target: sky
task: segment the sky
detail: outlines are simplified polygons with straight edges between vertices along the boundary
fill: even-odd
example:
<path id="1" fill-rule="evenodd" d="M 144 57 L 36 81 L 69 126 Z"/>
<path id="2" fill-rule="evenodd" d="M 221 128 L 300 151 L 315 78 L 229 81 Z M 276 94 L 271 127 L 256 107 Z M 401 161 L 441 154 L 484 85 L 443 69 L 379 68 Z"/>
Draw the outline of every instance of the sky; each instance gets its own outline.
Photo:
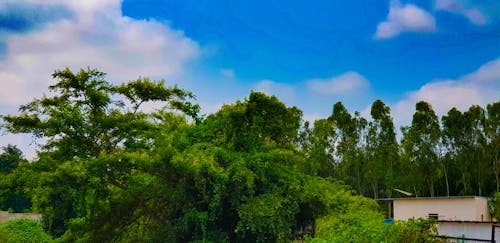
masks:
<path id="1" fill-rule="evenodd" d="M 0 0 L 0 114 L 18 114 L 18 107 L 46 93 L 54 70 L 68 67 L 74 71 L 88 67 L 97 68 L 107 73 L 108 81 L 119 84 L 142 76 L 157 80 L 164 79 L 168 85 L 176 84 L 195 93 L 204 113 L 212 113 L 222 106 L 247 97 L 251 89 L 276 96 L 290 106 L 297 106 L 303 111 L 305 120 L 312 120 L 329 116 L 335 102 L 342 101 L 350 112 L 359 111 L 368 118 L 370 105 L 378 98 L 390 106 L 396 127 L 410 125 L 416 101 L 424 100 L 429 102 L 440 117 L 453 107 L 463 111 L 474 104 L 482 106 L 500 100 L 500 0 L 431 0 L 409 1 L 384 0 L 344 1 L 283 1 L 261 0 L 247 1 L 231 0 L 85 0 Z M 8 134 L 0 130 L 0 146 L 14 144 L 20 147 L 28 157 L 33 157 L 37 145 L 29 136 Z"/>

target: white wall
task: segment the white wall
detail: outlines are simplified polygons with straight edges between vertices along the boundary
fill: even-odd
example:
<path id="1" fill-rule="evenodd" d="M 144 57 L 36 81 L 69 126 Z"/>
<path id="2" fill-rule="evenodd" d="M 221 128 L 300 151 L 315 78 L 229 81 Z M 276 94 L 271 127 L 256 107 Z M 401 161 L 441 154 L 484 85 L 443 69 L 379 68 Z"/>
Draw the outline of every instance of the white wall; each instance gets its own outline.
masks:
<path id="1" fill-rule="evenodd" d="M 492 224 L 490 223 L 481 223 L 459 222 L 439 222 L 438 227 L 438 234 L 443 235 L 457 237 L 462 237 L 463 233 L 465 238 L 474 238 L 479 239 L 490 240 L 491 236 Z M 500 234 L 496 233 L 495 238 L 496 242 L 500 241 Z M 497 230 L 498 232 L 500 230 L 498 227 Z"/>
<path id="2" fill-rule="evenodd" d="M 399 199 L 393 201 L 394 217 L 395 220 L 406 220 L 412 218 L 427 218 L 429 214 L 438 214 L 438 220 L 463 221 L 492 221 L 487 210 L 487 198 L 471 197 L 463 197 L 461 198 L 417 198 Z"/>

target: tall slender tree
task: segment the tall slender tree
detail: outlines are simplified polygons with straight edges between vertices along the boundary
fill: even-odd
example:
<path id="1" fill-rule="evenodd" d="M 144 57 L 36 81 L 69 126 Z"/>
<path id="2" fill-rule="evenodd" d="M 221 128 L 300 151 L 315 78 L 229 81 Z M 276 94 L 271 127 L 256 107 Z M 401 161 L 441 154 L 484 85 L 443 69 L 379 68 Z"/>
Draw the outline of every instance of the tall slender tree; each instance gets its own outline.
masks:
<path id="1" fill-rule="evenodd" d="M 493 170 L 495 181 L 495 190 L 500 193 L 500 102 L 496 102 L 487 105 L 487 115 L 485 131 L 486 135 L 487 142 L 488 160 Z"/>
<path id="2" fill-rule="evenodd" d="M 376 199 L 378 196 L 378 191 L 382 189 L 383 193 L 383 196 L 391 197 L 395 184 L 395 174 L 397 170 L 399 162 L 398 145 L 396 138 L 395 130 L 391 115 L 390 114 L 390 108 L 384 104 L 381 100 L 377 100 L 372 104 L 371 111 L 372 120 L 369 124 L 369 130 L 367 138 L 367 154 L 368 152 L 367 178 L 372 185 L 374 194 L 373 195 Z M 383 183 L 383 188 L 382 188 L 377 189 L 379 183 Z"/>
<path id="3" fill-rule="evenodd" d="M 328 119 L 334 124 L 335 134 L 338 134 L 334 143 L 335 145 L 335 155 L 337 167 L 337 172 L 336 176 L 351 185 L 364 195 L 365 192 L 363 174 L 365 163 L 363 147 L 364 132 L 367 126 L 367 121 L 356 112 L 353 116 L 350 114 L 341 102 L 337 102 L 333 108 L 332 114 Z"/>
<path id="4" fill-rule="evenodd" d="M 487 167 L 486 163 L 485 156 L 486 139 L 484 131 L 485 123 L 485 112 L 483 108 L 476 105 L 472 105 L 464 114 L 469 128 L 468 147 L 466 151 L 466 157 L 469 162 L 467 162 L 471 165 L 470 169 L 472 173 L 473 177 L 472 179 L 475 183 L 476 189 L 471 192 L 478 195 L 483 195 L 485 188 L 485 179 L 490 171 Z"/>
<path id="5" fill-rule="evenodd" d="M 421 192 L 427 195 L 434 196 L 439 173 L 438 158 L 438 147 L 441 133 L 439 125 L 439 121 L 432 107 L 428 102 L 421 101 L 416 104 L 416 110 L 413 116 L 412 125 L 403 129 L 403 139 L 402 143 L 407 161 L 412 169 L 413 176 L 412 180 L 419 183 L 419 178 L 423 180 L 420 185 L 413 183 L 415 193 L 421 195 Z"/>

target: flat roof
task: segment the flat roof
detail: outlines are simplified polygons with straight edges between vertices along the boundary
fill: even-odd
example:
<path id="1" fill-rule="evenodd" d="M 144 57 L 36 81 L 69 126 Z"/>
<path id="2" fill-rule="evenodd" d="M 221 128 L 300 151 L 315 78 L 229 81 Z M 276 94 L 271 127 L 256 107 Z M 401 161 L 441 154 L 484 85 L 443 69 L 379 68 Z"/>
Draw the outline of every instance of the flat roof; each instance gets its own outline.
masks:
<path id="1" fill-rule="evenodd" d="M 480 196 L 466 195 L 468 196 L 444 196 L 426 197 L 409 197 L 391 198 L 382 198 L 376 199 L 374 200 L 381 201 L 386 201 L 405 200 L 410 200 L 429 199 L 452 199 L 471 198 L 479 198 L 490 199 L 490 197 Z"/>

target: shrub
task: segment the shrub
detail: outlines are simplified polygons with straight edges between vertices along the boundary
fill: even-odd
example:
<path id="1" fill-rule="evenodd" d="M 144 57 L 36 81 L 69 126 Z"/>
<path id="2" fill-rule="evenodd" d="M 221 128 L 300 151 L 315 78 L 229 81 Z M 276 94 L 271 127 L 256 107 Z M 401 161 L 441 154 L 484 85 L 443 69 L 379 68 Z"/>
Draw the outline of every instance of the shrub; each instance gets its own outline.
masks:
<path id="1" fill-rule="evenodd" d="M 26 219 L 19 219 L 5 222 L 0 224 L 0 242 L 10 243 L 29 242 L 41 242 L 39 243 L 53 242 L 49 234 L 44 231 L 40 222 L 38 221 Z"/>

